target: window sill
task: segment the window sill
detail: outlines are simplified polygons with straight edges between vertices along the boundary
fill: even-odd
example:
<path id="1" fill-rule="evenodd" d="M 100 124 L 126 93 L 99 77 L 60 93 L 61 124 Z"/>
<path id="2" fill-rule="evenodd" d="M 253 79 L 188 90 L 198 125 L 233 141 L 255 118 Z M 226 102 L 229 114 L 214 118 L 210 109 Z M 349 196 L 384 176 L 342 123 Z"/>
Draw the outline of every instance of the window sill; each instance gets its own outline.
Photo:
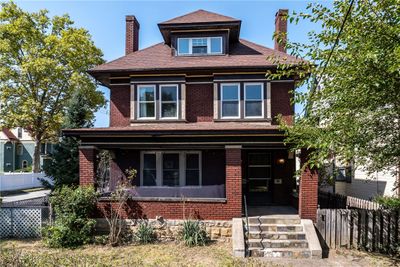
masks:
<path id="1" fill-rule="evenodd" d="M 134 201 L 151 202 L 186 202 L 207 203 L 226 203 L 228 199 L 224 198 L 193 198 L 187 197 L 189 198 L 173 197 L 131 197 L 130 199 Z M 112 199 L 109 197 L 100 197 L 100 202 L 109 201 Z"/>
<path id="2" fill-rule="evenodd" d="M 144 119 L 131 119 L 130 122 L 133 123 L 175 123 L 180 122 L 178 123 L 183 123 L 187 122 L 186 120 L 182 119 L 154 119 L 150 120 Z"/>
<path id="3" fill-rule="evenodd" d="M 234 119 L 230 118 L 225 119 L 222 118 L 218 119 L 214 119 L 214 122 L 270 122 L 273 120 L 270 118 L 238 118 Z"/>

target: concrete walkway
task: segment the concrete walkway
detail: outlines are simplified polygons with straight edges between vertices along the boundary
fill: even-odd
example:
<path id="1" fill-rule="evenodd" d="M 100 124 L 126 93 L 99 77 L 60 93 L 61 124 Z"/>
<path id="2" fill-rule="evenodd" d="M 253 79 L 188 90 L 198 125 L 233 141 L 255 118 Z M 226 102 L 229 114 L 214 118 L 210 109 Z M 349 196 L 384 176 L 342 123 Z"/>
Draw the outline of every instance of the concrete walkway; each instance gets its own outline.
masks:
<path id="1" fill-rule="evenodd" d="M 3 204 L 4 203 L 8 203 L 17 201 L 33 199 L 43 197 L 49 194 L 50 192 L 50 190 L 37 190 L 39 191 L 28 192 L 15 195 L 7 196 L 2 197 L 0 193 L 0 198 L 1 196 Z"/>

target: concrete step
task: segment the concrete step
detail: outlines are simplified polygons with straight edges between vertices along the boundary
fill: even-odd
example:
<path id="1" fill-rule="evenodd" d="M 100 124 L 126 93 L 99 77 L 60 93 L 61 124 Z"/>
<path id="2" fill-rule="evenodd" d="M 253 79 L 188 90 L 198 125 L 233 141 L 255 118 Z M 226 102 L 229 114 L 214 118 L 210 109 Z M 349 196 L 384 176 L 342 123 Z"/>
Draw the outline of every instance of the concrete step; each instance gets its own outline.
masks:
<path id="1" fill-rule="evenodd" d="M 308 242 L 305 240 L 262 240 L 262 244 L 264 248 L 308 248 Z"/>
<path id="2" fill-rule="evenodd" d="M 292 258 L 296 259 L 307 258 L 311 258 L 312 254 L 310 250 L 309 249 L 299 248 L 268 248 L 264 249 L 252 248 L 254 249 L 249 249 L 249 256 L 254 257 L 278 258 Z"/>
<path id="3" fill-rule="evenodd" d="M 275 224 L 249 224 L 249 232 L 257 231 L 268 232 L 302 232 L 303 230 L 303 226 L 301 225 L 295 225 Z"/>
<path id="4" fill-rule="evenodd" d="M 248 248 L 251 249 L 257 248 L 261 249 L 263 248 L 262 239 L 248 239 L 246 243 L 247 243 Z"/>
<path id="5" fill-rule="evenodd" d="M 287 215 L 285 216 L 264 216 L 250 217 L 248 218 L 249 224 L 275 224 L 292 225 L 301 224 L 301 219 L 296 215 L 291 216 Z"/>
<path id="6" fill-rule="evenodd" d="M 253 231 L 249 232 L 249 236 L 248 237 L 252 239 L 261 239 L 281 240 L 305 240 L 306 236 L 304 232 L 263 232 L 261 230 L 257 231 Z"/>

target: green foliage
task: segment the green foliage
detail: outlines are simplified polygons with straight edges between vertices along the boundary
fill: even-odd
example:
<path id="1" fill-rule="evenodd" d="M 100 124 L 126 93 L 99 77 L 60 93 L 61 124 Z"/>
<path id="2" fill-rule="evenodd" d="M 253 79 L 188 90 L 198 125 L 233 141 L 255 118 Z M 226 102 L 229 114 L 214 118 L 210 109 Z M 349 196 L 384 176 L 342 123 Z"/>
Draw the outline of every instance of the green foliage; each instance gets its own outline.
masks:
<path id="1" fill-rule="evenodd" d="M 93 213 L 97 199 L 97 195 L 92 187 L 80 187 L 76 188 L 68 187 L 62 187 L 61 189 L 54 192 L 50 199 L 50 203 L 52 204 L 56 217 L 54 224 L 44 228 L 43 233 L 43 237 L 44 243 L 50 247 L 58 248 L 59 247 L 76 247 L 91 242 L 93 238 L 95 220 L 88 217 Z"/>
<path id="2" fill-rule="evenodd" d="M 56 189 L 66 185 L 66 186 L 79 185 L 79 140 L 74 137 L 69 137 L 63 136 L 60 142 L 56 147 L 51 159 L 50 163 L 44 166 L 44 170 L 47 176 L 52 178 L 53 184 L 48 183 L 48 181 L 42 179 L 42 183 L 47 187 Z M 69 103 L 63 128 L 85 128 L 93 126 L 92 119 L 87 112 L 89 108 L 85 99 L 81 92 L 77 92 L 73 97 Z"/>
<path id="3" fill-rule="evenodd" d="M 190 247 L 195 246 L 204 246 L 207 242 L 208 240 L 206 232 L 204 228 L 200 223 L 200 221 L 190 220 L 185 220 L 183 224 L 183 227 L 181 233 L 181 237 L 185 244 L 185 245 Z"/>
<path id="4" fill-rule="evenodd" d="M 297 65 L 287 62 L 278 65 L 278 70 L 267 74 L 267 78 L 276 79 L 289 76 L 298 79 L 298 84 L 306 86 L 307 90 L 296 90 L 292 101 L 305 109 L 295 117 L 295 126 L 288 125 L 281 119 L 281 127 L 287 134 L 286 143 L 291 144 L 293 149 L 311 148 L 310 166 L 320 167 L 325 160 L 335 156 L 346 162 L 353 160 L 359 166 L 365 166 L 365 170 L 370 173 L 377 171 L 397 169 L 400 164 L 400 129 L 399 125 L 400 109 L 400 5 L 398 0 L 363 0 L 355 1 L 340 37 L 339 41 L 327 65 L 328 58 L 337 37 L 345 15 L 349 8 L 350 0 L 341 1 L 335 0 L 331 8 L 317 2 L 308 5 L 307 13 L 294 13 L 288 17 L 289 22 L 300 23 L 305 20 L 322 26 L 322 30 L 318 32 L 312 31 L 308 32 L 308 44 L 288 42 L 287 48 L 294 55 L 309 60 Z"/>
<path id="5" fill-rule="evenodd" d="M 385 208 L 393 210 L 399 210 L 400 212 L 400 198 L 396 197 L 380 196 L 379 196 L 374 199 L 377 203 L 381 204 Z"/>
<path id="6" fill-rule="evenodd" d="M 135 235 L 136 240 L 141 244 L 146 244 L 153 243 L 156 239 L 155 233 L 154 232 L 154 228 L 146 221 L 141 221 L 139 224 L 136 232 Z"/>
<path id="7" fill-rule="evenodd" d="M 13 2 L 2 2 L 0 13 L 0 100 L 2 107 L 0 115 L 3 124 L 8 127 L 22 127 L 28 130 L 35 141 L 34 168 L 35 173 L 39 170 L 40 145 L 42 141 L 54 140 L 58 134 L 65 117 L 66 106 L 74 94 L 79 91 L 85 96 L 87 111 L 86 118 L 93 118 L 96 111 L 105 104 L 105 99 L 102 93 L 96 90 L 96 84 L 86 71 L 104 62 L 102 58 L 103 54 L 94 44 L 88 31 L 82 28 L 76 28 L 68 15 L 49 17 L 47 9 L 30 13 L 21 9 Z"/>

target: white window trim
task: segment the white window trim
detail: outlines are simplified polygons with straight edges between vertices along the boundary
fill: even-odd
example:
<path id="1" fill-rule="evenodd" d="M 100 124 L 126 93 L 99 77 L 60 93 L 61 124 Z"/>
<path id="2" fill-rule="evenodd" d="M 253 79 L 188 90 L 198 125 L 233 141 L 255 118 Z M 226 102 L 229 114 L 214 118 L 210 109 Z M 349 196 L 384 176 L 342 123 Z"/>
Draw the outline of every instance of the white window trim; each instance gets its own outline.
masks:
<path id="1" fill-rule="evenodd" d="M 140 151 L 140 187 L 147 188 L 166 188 L 170 187 L 174 188 L 177 187 L 198 188 L 202 187 L 202 156 L 201 151 Z M 165 154 L 173 154 L 179 153 L 179 186 L 163 186 L 163 172 L 162 155 Z M 199 154 L 199 185 L 195 186 L 194 185 L 186 186 L 186 154 Z M 144 157 L 145 154 L 156 154 L 156 186 L 143 186 L 143 179 Z"/>
<path id="2" fill-rule="evenodd" d="M 138 85 L 137 88 L 137 119 L 140 120 L 145 120 L 152 119 L 152 120 L 156 119 L 156 98 L 157 100 L 156 93 L 156 86 L 154 85 Z M 154 103 L 154 116 L 152 117 L 141 117 L 140 114 L 140 104 L 143 103 Z M 140 88 L 146 88 L 148 87 L 152 87 L 154 90 L 154 100 L 152 101 L 140 101 Z"/>
<path id="3" fill-rule="evenodd" d="M 237 119 L 241 118 L 241 113 L 240 102 L 241 98 L 240 89 L 240 83 L 221 83 L 220 88 L 220 117 L 223 119 Z M 223 116 L 223 111 L 222 113 L 223 105 L 223 101 L 224 103 L 223 96 L 223 90 L 224 86 L 237 86 L 238 94 L 238 101 L 237 99 L 238 105 L 238 115 L 236 116 Z"/>
<path id="4" fill-rule="evenodd" d="M 223 38 L 220 36 L 217 36 L 213 37 L 187 37 L 177 38 L 177 54 L 178 56 L 202 55 L 222 55 L 223 53 Z M 207 53 L 205 54 L 193 54 L 193 39 L 206 39 L 207 41 Z M 181 39 L 185 39 L 189 40 L 189 52 L 187 53 L 180 53 L 179 50 L 179 40 Z M 211 52 L 211 39 L 214 38 L 218 38 L 221 40 L 220 45 L 220 52 Z"/>
<path id="5" fill-rule="evenodd" d="M 179 91 L 179 85 L 177 84 L 161 84 L 163 85 L 159 85 L 159 102 L 158 107 L 159 105 L 159 117 L 161 120 L 165 120 L 178 119 L 179 117 L 180 108 L 179 107 L 179 96 L 180 98 Z M 176 101 L 162 101 L 162 96 L 161 91 L 163 87 L 171 87 L 174 86 L 176 90 L 176 97 L 177 97 Z M 162 104 L 163 102 L 170 103 L 175 103 L 176 105 L 176 116 L 174 117 L 163 117 L 162 114 Z"/>
<path id="6" fill-rule="evenodd" d="M 251 83 L 244 83 L 244 104 L 243 102 L 244 110 L 244 118 L 264 118 L 264 84 L 262 83 L 253 83 L 249 82 Z M 249 85 L 260 85 L 261 87 L 261 112 L 262 110 L 261 116 L 246 116 L 246 100 L 247 102 L 246 93 L 246 86 L 248 86 Z M 257 101 L 259 100 L 250 100 L 248 101 Z"/>

